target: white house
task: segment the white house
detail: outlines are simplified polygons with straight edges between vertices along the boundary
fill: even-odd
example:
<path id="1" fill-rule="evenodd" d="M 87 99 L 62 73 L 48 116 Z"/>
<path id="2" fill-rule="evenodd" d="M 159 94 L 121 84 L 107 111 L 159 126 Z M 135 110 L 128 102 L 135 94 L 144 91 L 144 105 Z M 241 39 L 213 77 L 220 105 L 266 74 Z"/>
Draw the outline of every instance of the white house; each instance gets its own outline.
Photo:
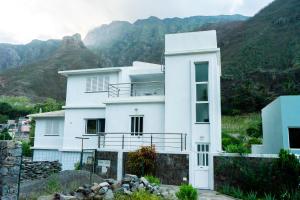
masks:
<path id="1" fill-rule="evenodd" d="M 63 111 L 35 114 L 30 116 L 36 119 L 36 128 L 33 160 L 60 160 L 64 169 L 73 169 L 74 163 L 78 162 L 81 148 L 81 140 L 74 138 L 80 136 L 90 137 L 84 141 L 84 148 L 91 149 L 112 150 L 120 152 L 134 150 L 143 145 L 155 145 L 158 152 L 181 153 L 189 154 L 189 182 L 196 187 L 207 189 L 213 189 L 213 168 L 212 155 L 221 151 L 221 118 L 220 95 L 220 78 L 221 72 L 220 51 L 217 45 L 216 31 L 206 31 L 174 34 L 165 35 L 165 66 L 141 62 L 133 62 L 133 66 L 90 69 L 62 71 L 58 72 L 67 78 L 66 104 Z M 122 174 L 122 165 L 118 165 L 118 179 Z"/>

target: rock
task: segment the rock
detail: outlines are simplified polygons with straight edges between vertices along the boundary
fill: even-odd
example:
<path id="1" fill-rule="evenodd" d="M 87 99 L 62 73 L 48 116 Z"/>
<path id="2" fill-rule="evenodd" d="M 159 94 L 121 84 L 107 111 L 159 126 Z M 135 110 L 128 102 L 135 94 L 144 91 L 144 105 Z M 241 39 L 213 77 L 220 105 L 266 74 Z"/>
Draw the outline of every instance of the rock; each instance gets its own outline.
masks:
<path id="1" fill-rule="evenodd" d="M 60 194 L 60 200 L 76 200 L 78 199 L 74 196 L 71 196 L 65 195 Z"/>
<path id="2" fill-rule="evenodd" d="M 149 185 L 149 183 L 147 179 L 143 177 L 141 177 L 140 180 L 145 186 Z"/>
<path id="3" fill-rule="evenodd" d="M 100 185 L 96 184 L 97 185 L 93 185 L 91 188 L 92 191 L 94 192 L 98 192 L 101 187 Z"/>
<path id="4" fill-rule="evenodd" d="M 103 196 L 98 194 L 96 195 L 95 195 L 93 199 L 96 200 L 103 200 Z"/>
<path id="5" fill-rule="evenodd" d="M 131 195 L 132 193 L 130 190 L 124 189 L 124 194 Z"/>
<path id="6" fill-rule="evenodd" d="M 106 193 L 108 191 L 108 187 L 102 187 L 102 189 L 101 187 L 98 193 L 98 194 L 102 195 Z"/>
<path id="7" fill-rule="evenodd" d="M 53 200 L 53 195 L 48 195 L 46 196 L 42 196 L 38 197 L 38 199 L 36 200 Z"/>
<path id="8" fill-rule="evenodd" d="M 111 189 L 109 189 L 105 194 L 103 199 L 106 200 L 113 200 L 114 199 L 114 195 Z"/>
<path id="9" fill-rule="evenodd" d="M 130 185 L 128 184 L 122 184 L 122 187 L 125 189 L 130 190 Z"/>
<path id="10" fill-rule="evenodd" d="M 101 187 L 109 187 L 111 185 L 107 182 L 103 182 L 98 185 Z"/>
<path id="11" fill-rule="evenodd" d="M 105 181 L 109 183 L 111 185 L 116 184 L 118 182 L 113 179 L 105 179 Z"/>

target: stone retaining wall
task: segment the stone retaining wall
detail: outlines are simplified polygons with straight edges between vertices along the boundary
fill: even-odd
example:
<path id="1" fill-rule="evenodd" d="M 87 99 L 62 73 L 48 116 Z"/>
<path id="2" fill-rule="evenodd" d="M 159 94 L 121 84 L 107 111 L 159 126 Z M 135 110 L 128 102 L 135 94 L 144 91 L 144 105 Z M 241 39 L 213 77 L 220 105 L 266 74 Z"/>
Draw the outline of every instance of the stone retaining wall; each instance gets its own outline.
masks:
<path id="1" fill-rule="evenodd" d="M 0 182 L 0 199 L 3 200 L 10 200 L 17 199 L 18 188 L 19 172 L 20 174 L 21 157 L 22 151 L 21 144 L 17 143 L 13 141 L 8 141 L 0 140 L 0 177 L 1 175 Z"/>
<path id="2" fill-rule="evenodd" d="M 189 155 L 187 154 L 175 154 L 161 153 L 157 153 L 157 158 L 156 163 L 156 167 L 155 176 L 159 178 L 160 179 L 162 184 L 173 185 L 180 185 L 184 183 L 188 183 L 189 181 Z M 126 166 L 126 165 L 128 158 L 128 153 L 124 151 L 123 156 L 123 175 L 128 174 L 126 173 L 131 173 Z"/>
<path id="3" fill-rule="evenodd" d="M 22 163 L 22 167 L 21 180 L 32 180 L 37 179 L 46 178 L 49 176 L 54 173 L 57 173 L 61 171 L 61 164 L 57 161 L 33 161 L 25 159 L 24 159 Z"/>

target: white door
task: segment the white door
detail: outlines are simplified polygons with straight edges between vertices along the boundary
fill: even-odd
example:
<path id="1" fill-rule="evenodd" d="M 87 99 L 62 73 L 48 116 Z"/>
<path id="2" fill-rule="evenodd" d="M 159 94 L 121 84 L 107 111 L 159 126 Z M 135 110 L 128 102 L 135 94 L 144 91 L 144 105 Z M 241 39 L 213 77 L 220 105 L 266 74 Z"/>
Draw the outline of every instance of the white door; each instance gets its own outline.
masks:
<path id="1" fill-rule="evenodd" d="M 202 189 L 209 189 L 209 145 L 210 144 L 200 143 L 196 145 L 196 153 L 194 177 L 194 183 L 195 187 Z"/>

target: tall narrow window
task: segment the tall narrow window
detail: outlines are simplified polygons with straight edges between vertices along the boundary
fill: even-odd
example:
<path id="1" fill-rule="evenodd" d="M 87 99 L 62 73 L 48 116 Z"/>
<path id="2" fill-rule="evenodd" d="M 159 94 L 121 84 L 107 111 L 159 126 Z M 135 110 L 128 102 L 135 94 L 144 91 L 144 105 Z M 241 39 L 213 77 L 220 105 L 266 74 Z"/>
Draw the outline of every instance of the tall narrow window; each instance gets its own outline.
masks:
<path id="1" fill-rule="evenodd" d="M 200 123 L 205 122 L 209 122 L 209 110 L 208 91 L 208 62 L 205 62 L 201 63 L 195 63 L 195 72 L 196 100 L 196 106 L 195 104 L 196 110 L 196 122 Z"/>
<path id="2" fill-rule="evenodd" d="M 130 135 L 142 135 L 143 131 L 143 116 L 131 116 L 131 132 L 132 134 Z"/>

